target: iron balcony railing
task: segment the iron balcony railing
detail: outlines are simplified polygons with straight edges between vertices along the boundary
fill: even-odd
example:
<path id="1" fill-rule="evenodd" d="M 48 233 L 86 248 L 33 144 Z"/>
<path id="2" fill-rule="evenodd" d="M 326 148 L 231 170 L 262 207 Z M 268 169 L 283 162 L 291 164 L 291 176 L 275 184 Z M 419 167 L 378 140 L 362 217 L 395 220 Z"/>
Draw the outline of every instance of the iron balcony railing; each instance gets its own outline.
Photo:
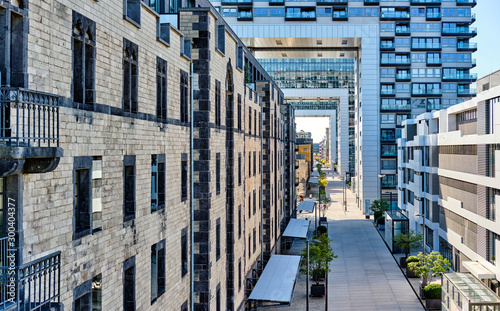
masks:
<path id="1" fill-rule="evenodd" d="M 51 94 L 20 88 L 4 87 L 0 87 L 0 142 L 12 146 L 37 147 L 59 147 L 59 97 Z"/>
<path id="2" fill-rule="evenodd" d="M 18 266 L 15 263 L 16 252 L 10 249 L 9 237 L 0 239 L 0 310 L 19 311 L 36 311 L 49 310 L 50 307 L 55 307 L 60 304 L 60 272 L 61 264 L 59 251 L 28 263 Z"/>

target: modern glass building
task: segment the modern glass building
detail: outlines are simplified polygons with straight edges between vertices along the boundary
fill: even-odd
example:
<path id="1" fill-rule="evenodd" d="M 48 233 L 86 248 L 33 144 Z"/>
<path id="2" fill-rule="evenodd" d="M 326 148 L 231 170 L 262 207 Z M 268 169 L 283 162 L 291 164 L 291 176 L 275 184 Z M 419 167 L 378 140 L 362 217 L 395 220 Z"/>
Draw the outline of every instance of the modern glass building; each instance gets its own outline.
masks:
<path id="1" fill-rule="evenodd" d="M 471 26 L 476 19 L 472 11 L 477 0 L 327 0 L 305 1 L 277 0 L 223 0 L 211 1 L 284 91 L 286 101 L 287 89 L 313 88 L 318 90 L 316 99 L 302 98 L 307 103 L 327 101 L 322 95 L 322 90 L 334 88 L 349 88 L 349 129 L 337 129 L 338 136 L 343 131 L 349 131 L 349 164 L 342 168 L 342 174 L 348 176 L 356 193 L 359 208 L 366 211 L 371 201 L 382 197 L 388 200 L 391 192 L 396 195 L 397 178 L 396 161 L 397 154 L 396 141 L 401 135 L 402 122 L 421 113 L 448 107 L 475 96 L 475 90 L 470 87 L 477 77 L 471 70 L 476 66 L 472 54 L 478 47 L 473 41 L 477 30 Z"/>

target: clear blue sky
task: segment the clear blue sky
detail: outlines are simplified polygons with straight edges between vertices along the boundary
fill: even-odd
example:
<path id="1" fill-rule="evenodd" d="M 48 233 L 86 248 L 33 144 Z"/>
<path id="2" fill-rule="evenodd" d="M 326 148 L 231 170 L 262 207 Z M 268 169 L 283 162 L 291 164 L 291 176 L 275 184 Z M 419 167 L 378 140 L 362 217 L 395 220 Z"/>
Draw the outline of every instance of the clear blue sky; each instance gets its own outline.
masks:
<path id="1" fill-rule="evenodd" d="M 478 35 L 470 41 L 478 43 L 478 51 L 474 53 L 472 57 L 477 59 L 477 67 L 472 71 L 478 73 L 478 77 L 481 77 L 497 70 L 500 70 L 500 0 L 478 0 L 478 5 L 471 11 L 476 14 L 476 22 L 471 26 L 477 27 Z"/>

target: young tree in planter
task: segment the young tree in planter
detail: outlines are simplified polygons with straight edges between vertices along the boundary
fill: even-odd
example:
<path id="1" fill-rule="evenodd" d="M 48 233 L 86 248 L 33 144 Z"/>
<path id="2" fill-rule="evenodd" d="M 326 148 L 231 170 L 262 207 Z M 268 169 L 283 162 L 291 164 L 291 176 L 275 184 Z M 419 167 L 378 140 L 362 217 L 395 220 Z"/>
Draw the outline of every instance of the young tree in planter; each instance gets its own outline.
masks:
<path id="1" fill-rule="evenodd" d="M 388 211 L 389 209 L 389 204 L 387 201 L 383 200 L 375 200 L 370 206 L 370 212 L 371 210 L 374 214 L 374 221 L 375 221 L 384 214 L 384 212 Z"/>
<path id="2" fill-rule="evenodd" d="M 422 234 L 417 234 L 412 230 L 406 233 L 401 233 L 394 237 L 393 239 L 396 245 L 404 251 L 405 255 L 405 257 L 401 258 L 400 263 L 401 267 L 406 267 L 406 258 L 407 258 L 409 254 L 411 249 L 414 249 L 422 246 Z"/>
<path id="3" fill-rule="evenodd" d="M 417 262 L 408 262 L 408 269 L 414 272 L 417 276 L 422 277 L 422 287 L 425 287 L 428 283 L 432 282 L 432 277 L 445 272 L 450 269 L 451 265 L 448 259 L 444 258 L 439 252 L 435 251 L 425 255 L 421 251 L 416 257 L 420 260 Z"/>
<path id="4" fill-rule="evenodd" d="M 317 243 L 311 243 L 309 247 L 309 271 L 310 275 L 305 277 L 312 276 L 316 286 L 320 285 L 319 283 L 321 275 L 327 275 L 330 271 L 330 263 L 333 259 L 339 257 L 334 254 L 330 244 L 332 240 L 325 234 L 321 235 L 316 237 Z M 300 272 L 307 275 L 307 247 L 303 249 L 301 254 L 302 258 Z"/>

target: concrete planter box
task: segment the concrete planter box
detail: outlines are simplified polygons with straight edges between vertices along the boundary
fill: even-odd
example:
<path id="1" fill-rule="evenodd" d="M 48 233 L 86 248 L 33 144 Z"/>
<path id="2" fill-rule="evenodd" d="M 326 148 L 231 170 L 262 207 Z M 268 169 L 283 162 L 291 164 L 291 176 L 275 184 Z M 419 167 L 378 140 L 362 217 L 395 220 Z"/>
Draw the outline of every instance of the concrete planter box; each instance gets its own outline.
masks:
<path id="1" fill-rule="evenodd" d="M 413 271 L 410 271 L 407 267 L 406 272 L 406 276 L 409 278 L 417 278 L 417 277 Z"/>
<path id="2" fill-rule="evenodd" d="M 311 285 L 311 296 L 318 297 L 324 296 L 325 294 L 325 285 L 321 284 L 315 284 Z"/>
<path id="3" fill-rule="evenodd" d="M 441 299 L 426 299 L 426 306 L 427 310 L 441 310 Z"/>

